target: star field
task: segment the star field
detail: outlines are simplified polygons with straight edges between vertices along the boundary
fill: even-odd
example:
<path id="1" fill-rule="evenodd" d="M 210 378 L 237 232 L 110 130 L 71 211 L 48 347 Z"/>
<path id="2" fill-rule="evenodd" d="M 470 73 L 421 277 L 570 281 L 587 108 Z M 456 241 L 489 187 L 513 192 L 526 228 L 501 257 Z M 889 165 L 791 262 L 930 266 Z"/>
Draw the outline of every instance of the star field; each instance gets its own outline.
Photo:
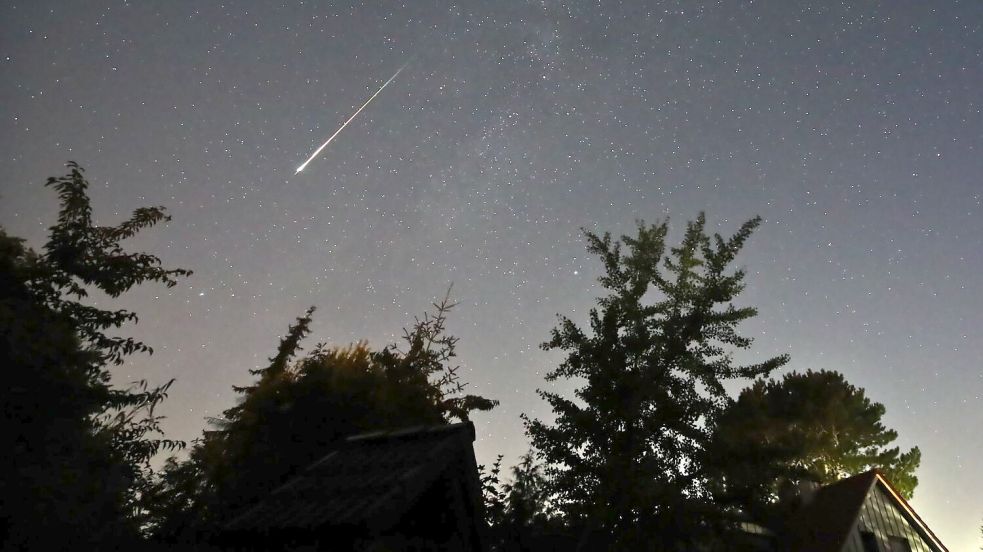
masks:
<path id="1" fill-rule="evenodd" d="M 166 205 L 174 220 L 132 244 L 196 274 L 172 290 L 146 286 L 118 302 L 142 315 L 133 333 L 154 345 L 154 356 L 134 358 L 117 372 L 119 380 L 178 378 L 163 408 L 169 437 L 191 439 L 235 399 L 230 386 L 251 380 L 246 370 L 262 365 L 290 321 L 311 305 L 318 305 L 310 341 L 390 343 L 452 283 L 457 305 L 450 322 L 471 388 L 502 403 L 477 419 L 479 464 L 503 452 L 509 462 L 527 449 L 518 414 L 548 415 L 534 391 L 559 357 L 539 350 L 560 313 L 582 321 L 597 294 L 598 263 L 586 253 L 579 228 L 628 233 L 636 220 L 671 216 L 675 229 L 704 209 L 711 225 L 726 233 L 758 213 L 766 219 L 740 259 L 750 271 L 744 301 L 761 312 L 744 330 L 755 338 L 754 359 L 788 351 L 792 369 L 836 369 L 887 407 L 887 425 L 898 430 L 900 447 L 919 445 L 924 454 L 914 506 L 953 551 L 974 548 L 983 511 L 982 426 L 983 356 L 983 2 L 837 2 L 772 0 L 736 2 L 691 1 L 584 3 L 534 2 L 434 4 L 252 3 L 7 2 L 0 17 L 0 223 L 38 248 L 58 206 L 41 184 L 72 158 L 87 168 L 97 219 L 115 223 L 139 205 Z M 409 66 L 301 174 L 293 170 L 405 61 Z"/>

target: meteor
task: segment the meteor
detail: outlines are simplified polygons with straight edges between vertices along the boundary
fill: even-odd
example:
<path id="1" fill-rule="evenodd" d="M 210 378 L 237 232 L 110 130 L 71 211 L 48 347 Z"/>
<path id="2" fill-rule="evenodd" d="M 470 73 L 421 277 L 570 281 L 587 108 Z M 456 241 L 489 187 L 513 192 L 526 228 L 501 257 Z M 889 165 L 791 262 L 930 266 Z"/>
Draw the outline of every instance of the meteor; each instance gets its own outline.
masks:
<path id="1" fill-rule="evenodd" d="M 306 161 L 297 168 L 295 174 L 300 173 L 324 148 L 328 146 L 341 131 L 370 103 L 395 79 L 406 66 L 408 62 L 402 65 L 390 78 L 351 115 L 324 143 L 314 151 Z"/>

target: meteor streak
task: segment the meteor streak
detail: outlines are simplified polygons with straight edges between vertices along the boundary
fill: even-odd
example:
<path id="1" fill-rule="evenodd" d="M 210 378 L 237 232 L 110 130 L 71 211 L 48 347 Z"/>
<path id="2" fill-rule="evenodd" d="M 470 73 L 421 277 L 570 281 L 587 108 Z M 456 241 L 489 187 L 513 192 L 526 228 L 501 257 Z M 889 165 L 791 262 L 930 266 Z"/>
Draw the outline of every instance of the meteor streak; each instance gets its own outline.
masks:
<path id="1" fill-rule="evenodd" d="M 341 131 L 396 78 L 409 62 L 402 65 L 390 78 L 349 117 L 320 147 L 316 149 L 306 161 L 297 168 L 295 174 L 297 174 L 303 170 L 324 148 L 328 146 Z"/>

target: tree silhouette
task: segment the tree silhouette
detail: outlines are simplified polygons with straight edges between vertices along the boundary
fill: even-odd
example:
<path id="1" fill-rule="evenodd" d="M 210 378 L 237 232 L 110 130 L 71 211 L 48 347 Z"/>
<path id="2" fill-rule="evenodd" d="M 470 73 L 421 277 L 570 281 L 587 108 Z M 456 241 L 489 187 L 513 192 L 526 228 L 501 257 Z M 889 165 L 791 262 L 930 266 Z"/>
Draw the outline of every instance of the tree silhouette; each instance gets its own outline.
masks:
<path id="1" fill-rule="evenodd" d="M 652 225 L 639 224 L 636 236 L 617 241 L 585 231 L 589 252 L 599 256 L 606 272 L 598 280 L 607 293 L 589 313 L 590 328 L 586 331 L 564 316 L 543 348 L 567 351 L 566 359 L 546 377 L 550 381 L 568 377 L 581 384 L 573 401 L 554 392 L 539 391 L 557 415 L 553 424 L 527 419 L 527 432 L 545 460 L 556 504 L 573 524 L 583 527 L 580 549 L 602 546 L 620 550 L 672 549 L 705 532 L 715 509 L 707 493 L 699 455 L 710 439 L 706 426 L 728 402 L 722 382 L 736 378 L 751 378 L 766 374 L 788 361 L 784 355 L 746 366 L 734 366 L 728 349 L 748 349 L 753 341 L 736 333 L 737 324 L 757 314 L 755 308 L 734 306 L 732 302 L 743 288 L 744 270 L 729 267 L 761 218 L 750 219 L 730 239 L 706 235 L 703 214 L 688 224 L 681 244 L 666 251 L 667 221 Z"/>
<path id="2" fill-rule="evenodd" d="M 485 506 L 485 519 L 489 526 L 489 549 L 498 552 L 538 549 L 537 540 L 565 532 L 564 521 L 549 508 L 549 485 L 543 468 L 536 460 L 535 452 L 530 450 L 520 458 L 518 463 L 511 468 L 510 481 L 501 481 L 501 454 L 489 469 L 480 466 Z"/>
<path id="3" fill-rule="evenodd" d="M 116 298 L 134 286 L 151 280 L 174 287 L 177 277 L 190 275 L 189 270 L 161 268 L 161 260 L 150 254 L 125 252 L 120 242 L 168 219 L 162 207 L 136 209 L 131 218 L 117 226 L 95 226 L 82 168 L 70 161 L 68 175 L 49 179 L 46 185 L 56 189 L 61 203 L 58 218 L 40 255 L 0 229 L 0 359 L 7 381 L 0 391 L 3 407 L 3 442 L 10 446 L 2 456 L 3 479 L 0 483 L 0 538 L 5 548 L 44 549 L 70 541 L 78 548 L 95 548 L 136 538 L 142 519 L 141 493 L 148 481 L 149 459 L 160 450 L 178 448 L 180 443 L 150 436 L 160 433 L 154 409 L 165 397 L 170 382 L 155 388 L 140 380 L 126 389 L 113 386 L 109 368 L 134 352 L 153 352 L 145 343 L 114 334 L 128 322 L 136 322 L 137 314 L 124 310 L 103 310 L 83 302 L 92 289 Z"/>
<path id="4" fill-rule="evenodd" d="M 498 403 L 479 396 L 465 394 L 453 361 L 457 339 L 446 334 L 446 317 L 453 305 L 446 296 L 433 315 L 427 314 L 404 333 L 405 350 L 392 346 L 374 352 L 364 343 L 342 348 L 329 348 L 320 343 L 309 354 L 291 364 L 309 330 L 313 307 L 291 326 L 268 367 L 250 372 L 259 378 L 253 385 L 235 388 L 242 398 L 194 445 L 188 462 L 170 461 L 152 494 L 163 507 L 154 523 L 157 535 L 167 540 L 191 540 L 211 537 L 228 518 L 261 498 L 295 472 L 321 457 L 345 437 L 368 431 L 447 423 L 453 419 L 466 420 L 473 410 L 489 410 Z"/>
<path id="5" fill-rule="evenodd" d="M 911 499 L 918 482 L 915 472 L 920 462 L 920 450 L 915 447 L 904 453 L 891 445 L 898 433 L 883 426 L 884 405 L 869 400 L 864 389 L 849 384 L 841 373 L 833 371 L 808 371 L 787 374 L 780 380 L 761 380 L 746 388 L 716 421 L 713 446 L 709 448 L 721 475 L 721 499 L 745 504 L 752 509 L 766 507 L 776 501 L 783 485 L 803 478 L 825 485 L 875 468 L 882 471 L 905 498 Z"/>

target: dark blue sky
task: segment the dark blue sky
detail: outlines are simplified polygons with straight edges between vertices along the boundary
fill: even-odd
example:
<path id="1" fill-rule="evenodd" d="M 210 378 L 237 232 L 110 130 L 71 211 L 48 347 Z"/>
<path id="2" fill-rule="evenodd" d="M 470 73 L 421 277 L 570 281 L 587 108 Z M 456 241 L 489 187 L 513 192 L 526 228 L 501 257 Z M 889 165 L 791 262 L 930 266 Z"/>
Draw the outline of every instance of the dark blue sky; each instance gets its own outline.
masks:
<path id="1" fill-rule="evenodd" d="M 595 298 L 598 264 L 586 254 L 578 228 L 630 232 L 635 220 L 671 216 L 675 228 L 705 209 L 712 227 L 728 233 L 757 213 L 766 219 L 740 259 L 751 275 L 743 301 L 761 310 L 744 331 L 756 337 L 755 359 L 789 351 L 792 369 L 836 369 L 887 407 L 887 424 L 924 453 L 914 505 L 953 551 L 974 548 L 983 511 L 982 437 L 983 351 L 983 2 L 774 0 L 759 2 L 488 3 L 355 5 L 315 2 L 270 6 L 249 2 L 85 3 L 7 2 L 0 9 L 0 223 L 40 245 L 57 205 L 42 183 L 71 158 L 87 167 L 98 218 L 112 224 L 138 205 L 167 204 L 174 220 L 133 244 L 159 253 L 169 265 L 192 268 L 196 275 L 173 290 L 142 288 L 121 302 L 143 315 L 135 333 L 151 339 L 156 355 L 129 361 L 118 377 L 179 378 L 163 411 L 171 437 L 190 439 L 234 400 L 231 385 L 249 381 L 247 370 L 263 363 L 289 322 L 311 304 L 319 306 L 311 340 L 343 344 L 363 337 L 380 346 L 395 339 L 451 282 L 459 303 L 451 322 L 472 389 L 502 401 L 497 411 L 477 418 L 479 462 L 504 452 L 511 461 L 527 447 L 518 414 L 548 415 L 534 390 L 559 357 L 538 350 L 560 312 L 581 320 Z M 399 67 L 409 60 L 406 70 L 301 175 L 293 170 Z"/>

